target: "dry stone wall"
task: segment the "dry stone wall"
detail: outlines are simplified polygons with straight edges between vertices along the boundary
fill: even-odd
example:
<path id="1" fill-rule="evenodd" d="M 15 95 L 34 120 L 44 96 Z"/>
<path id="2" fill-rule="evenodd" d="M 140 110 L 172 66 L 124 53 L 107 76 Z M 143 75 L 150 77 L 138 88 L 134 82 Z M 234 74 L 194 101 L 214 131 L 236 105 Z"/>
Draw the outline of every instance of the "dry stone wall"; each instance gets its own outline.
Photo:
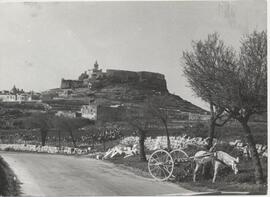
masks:
<path id="1" fill-rule="evenodd" d="M 190 144 L 191 145 L 195 145 L 202 146 L 207 144 L 206 142 L 206 138 L 197 137 L 193 138 L 187 137 L 189 136 L 183 135 L 185 136 L 170 137 L 171 147 L 172 149 L 185 148 Z M 145 141 L 145 147 L 149 150 L 154 150 L 167 148 L 167 140 L 166 136 L 159 136 L 156 138 L 147 137 Z M 235 140 L 237 141 L 227 143 L 222 141 L 218 141 L 214 138 L 214 143 L 216 142 L 219 144 L 223 144 L 228 145 L 235 148 L 237 150 L 242 153 L 243 157 L 245 157 L 250 158 L 251 156 L 250 150 L 247 144 L 245 144 L 239 140 Z M 131 146 L 139 143 L 139 137 L 126 137 L 119 143 L 126 145 Z M 268 157 L 267 145 L 257 144 L 256 145 L 256 146 L 258 153 L 261 157 Z"/>
<path id="2" fill-rule="evenodd" d="M 75 154 L 79 154 L 79 155 L 83 154 L 87 154 L 89 150 L 87 149 L 83 149 L 67 147 L 60 147 L 62 148 L 51 146 L 41 146 L 26 144 L 0 144 L 0 150 L 5 151 L 14 151 L 33 152 L 41 153 L 58 154 L 69 154 L 67 155 Z"/>
<path id="3" fill-rule="evenodd" d="M 42 146 L 26 144 L 0 144 L 0 151 L 14 151 L 35 152 L 39 153 L 60 154 L 65 154 L 70 155 L 75 154 L 82 155 L 86 155 L 86 154 L 90 155 L 92 154 L 95 159 L 97 153 L 91 153 L 91 148 L 84 148 L 84 149 L 68 147 L 61 147 L 61 148 L 53 146 Z M 187 147 L 189 144 L 201 146 L 206 144 L 206 139 L 200 138 L 201 137 L 192 138 L 185 136 L 179 136 L 175 137 L 170 137 L 171 143 L 172 148 L 174 149 Z M 115 146 L 118 147 L 122 147 L 121 151 L 123 152 L 128 151 L 132 154 L 138 154 L 139 150 L 138 149 L 139 137 L 126 137 L 120 141 L 120 145 Z M 150 150 L 162 149 L 167 147 L 167 141 L 165 136 L 159 136 L 156 138 L 147 137 L 145 141 L 145 147 Z M 240 151 L 242 153 L 243 157 L 250 158 L 250 150 L 248 146 L 243 143 L 239 140 L 235 140 L 237 141 L 227 143 L 229 145 Z M 257 151 L 261 157 L 268 157 L 268 151 L 267 145 L 256 144 Z M 111 149 L 108 151 L 115 150 L 115 147 Z M 220 141 L 217 143 L 226 143 L 224 142 Z M 104 155 L 104 153 L 98 153 L 100 155 Z M 114 152 L 119 152 L 118 150 Z"/>

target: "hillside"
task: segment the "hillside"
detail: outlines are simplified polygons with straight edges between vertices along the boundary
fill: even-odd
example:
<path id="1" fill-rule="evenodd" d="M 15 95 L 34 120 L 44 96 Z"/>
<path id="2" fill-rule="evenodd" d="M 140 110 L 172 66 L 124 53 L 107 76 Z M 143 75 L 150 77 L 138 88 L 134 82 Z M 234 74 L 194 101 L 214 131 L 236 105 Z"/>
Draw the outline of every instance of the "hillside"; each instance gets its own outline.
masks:
<path id="1" fill-rule="evenodd" d="M 109 75 L 104 75 L 94 80 L 88 79 L 91 83 L 91 87 L 68 88 L 57 88 L 46 91 L 42 93 L 42 98 L 43 102 L 48 104 L 55 110 L 65 110 L 78 111 L 82 105 L 93 103 L 104 106 L 120 105 L 125 106 L 141 106 L 146 99 L 155 95 L 168 95 L 168 109 L 184 112 L 189 112 L 197 114 L 204 114 L 208 112 L 178 96 L 169 93 L 165 77 L 158 73 L 147 73 L 146 76 L 144 72 L 137 72 L 140 73 L 144 73 L 144 78 L 140 79 L 133 77 L 125 77 L 125 74 L 131 76 L 130 71 L 113 71 L 112 75 L 110 70 Z M 61 86 L 63 87 L 63 80 Z"/>

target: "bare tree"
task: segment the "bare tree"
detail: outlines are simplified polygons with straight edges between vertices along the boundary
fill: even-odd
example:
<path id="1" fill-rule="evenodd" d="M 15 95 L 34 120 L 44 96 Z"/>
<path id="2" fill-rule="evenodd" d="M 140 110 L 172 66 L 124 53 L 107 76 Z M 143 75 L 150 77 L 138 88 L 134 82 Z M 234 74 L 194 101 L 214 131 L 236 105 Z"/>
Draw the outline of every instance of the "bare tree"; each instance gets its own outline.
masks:
<path id="1" fill-rule="evenodd" d="M 171 150 L 171 148 L 169 134 L 168 127 L 169 115 L 168 102 L 170 98 L 167 94 L 165 95 L 153 96 L 149 98 L 146 102 L 147 102 L 147 108 L 149 112 L 150 113 L 151 113 L 153 117 L 159 120 L 163 125 L 164 126 L 167 138 L 167 146 L 168 150 Z"/>
<path id="2" fill-rule="evenodd" d="M 223 42 L 219 38 L 218 33 L 214 33 L 209 35 L 207 40 L 203 41 L 193 42 L 193 52 L 184 52 L 183 55 L 185 63 L 183 71 L 190 85 L 195 94 L 210 105 L 210 112 L 211 116 L 209 124 L 209 141 L 208 148 L 212 147 L 213 139 L 215 135 L 215 126 L 222 126 L 232 117 L 225 113 L 225 108 L 215 105 L 213 99 L 212 86 L 215 86 L 216 79 L 220 78 L 224 78 L 224 76 L 219 76 L 218 69 L 229 63 L 233 64 L 235 61 L 235 55 L 234 51 L 230 48 L 225 46 Z"/>
<path id="3" fill-rule="evenodd" d="M 24 123 L 26 128 L 38 128 L 40 131 L 41 138 L 41 142 L 42 146 L 45 146 L 47 138 L 48 132 L 53 126 L 52 121 L 52 115 L 47 113 L 33 113 L 31 116 L 25 119 L 24 118 Z"/>
<path id="4" fill-rule="evenodd" d="M 267 111 L 267 58 L 267 45 L 266 32 L 262 31 L 263 32 L 255 32 L 250 35 L 247 35 L 242 41 L 241 51 L 237 59 L 234 52 L 228 48 L 222 52 L 221 61 L 214 64 L 209 64 L 210 68 L 210 72 L 206 72 L 200 76 L 204 78 L 201 88 L 197 95 L 204 99 L 210 98 L 214 106 L 217 106 L 222 109 L 233 118 L 239 121 L 242 126 L 251 151 L 251 155 L 255 170 L 255 177 L 256 183 L 263 183 L 263 174 L 261 165 L 252 133 L 248 124 L 249 119 L 251 115 L 263 113 Z M 187 66 L 192 64 L 196 66 L 199 61 L 195 58 L 197 54 L 196 51 L 193 53 L 185 53 L 184 56 Z M 205 53 L 205 57 L 210 62 L 214 60 Z M 191 86 L 196 86 L 194 79 L 190 81 Z M 217 39 L 217 43 L 224 43 Z M 222 48 L 218 47 L 216 53 Z M 199 50 L 203 50 L 203 48 L 199 48 Z M 204 55 L 204 52 L 199 54 Z"/>
<path id="5" fill-rule="evenodd" d="M 126 119 L 127 123 L 137 130 L 136 134 L 139 136 L 140 157 L 141 162 L 142 161 L 146 161 L 145 146 L 144 144 L 147 132 L 149 131 L 153 117 L 148 112 L 146 109 L 146 107 L 141 108 L 143 109 L 137 108 L 130 108 L 128 109 L 126 115 L 127 113 Z"/>
<path id="6" fill-rule="evenodd" d="M 76 142 L 76 140 L 74 136 L 74 132 L 80 128 L 89 124 L 89 122 L 87 119 L 77 118 L 71 118 L 65 117 L 59 116 L 61 117 L 54 117 L 53 122 L 54 127 L 60 132 L 68 132 L 72 140 L 73 146 L 76 147 L 77 147 Z"/>

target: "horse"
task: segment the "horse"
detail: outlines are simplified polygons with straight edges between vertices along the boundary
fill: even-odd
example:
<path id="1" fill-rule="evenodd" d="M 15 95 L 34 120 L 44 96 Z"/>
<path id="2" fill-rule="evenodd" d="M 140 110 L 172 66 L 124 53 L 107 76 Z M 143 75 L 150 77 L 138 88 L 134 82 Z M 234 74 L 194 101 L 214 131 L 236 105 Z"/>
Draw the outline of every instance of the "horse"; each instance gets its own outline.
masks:
<path id="1" fill-rule="evenodd" d="M 204 172 L 204 168 L 207 163 L 212 162 L 212 164 L 214 167 L 214 175 L 212 181 L 214 183 L 215 183 L 218 170 L 221 164 L 228 166 L 230 166 L 234 172 L 234 174 L 238 174 L 238 171 L 239 157 L 235 158 L 226 153 L 222 151 L 211 152 L 205 151 L 198 151 L 194 156 L 194 160 L 196 165 L 194 170 L 193 181 L 194 182 L 196 182 L 196 176 L 198 171 L 201 166 L 203 167 L 203 174 Z"/>

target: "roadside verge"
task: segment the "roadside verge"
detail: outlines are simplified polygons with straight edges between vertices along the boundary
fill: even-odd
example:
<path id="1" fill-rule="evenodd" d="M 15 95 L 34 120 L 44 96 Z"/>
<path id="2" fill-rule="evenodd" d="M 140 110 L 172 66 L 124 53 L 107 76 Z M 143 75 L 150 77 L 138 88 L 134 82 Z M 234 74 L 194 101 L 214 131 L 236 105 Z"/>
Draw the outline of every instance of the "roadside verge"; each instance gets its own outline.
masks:
<path id="1" fill-rule="evenodd" d="M 0 155 L 0 196 L 19 196 L 20 194 L 20 183 L 16 176 L 12 170 L 9 166 Z"/>

